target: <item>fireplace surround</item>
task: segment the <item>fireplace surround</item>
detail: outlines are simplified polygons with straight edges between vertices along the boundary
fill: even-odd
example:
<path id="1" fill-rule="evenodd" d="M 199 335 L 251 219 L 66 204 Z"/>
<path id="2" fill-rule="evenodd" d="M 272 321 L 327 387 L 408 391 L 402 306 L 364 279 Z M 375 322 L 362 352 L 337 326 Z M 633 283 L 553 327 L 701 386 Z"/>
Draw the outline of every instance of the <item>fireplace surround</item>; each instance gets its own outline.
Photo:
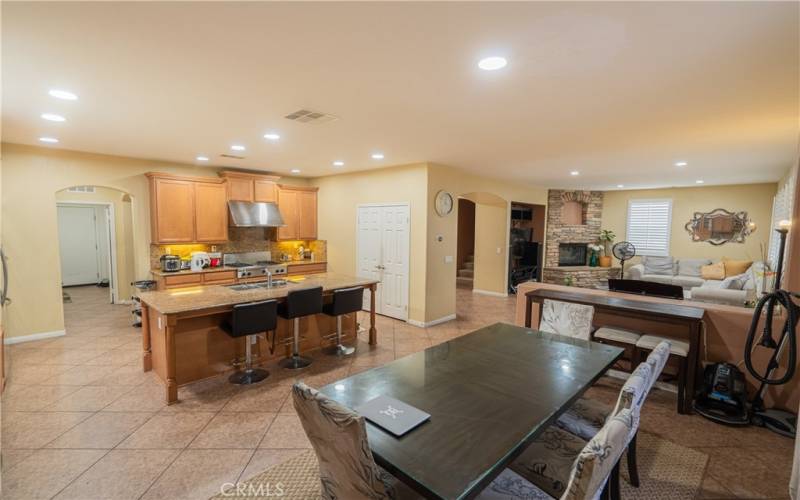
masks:
<path id="1" fill-rule="evenodd" d="M 587 243 L 559 243 L 558 264 L 559 267 L 570 266 L 584 266 L 587 262 Z"/>

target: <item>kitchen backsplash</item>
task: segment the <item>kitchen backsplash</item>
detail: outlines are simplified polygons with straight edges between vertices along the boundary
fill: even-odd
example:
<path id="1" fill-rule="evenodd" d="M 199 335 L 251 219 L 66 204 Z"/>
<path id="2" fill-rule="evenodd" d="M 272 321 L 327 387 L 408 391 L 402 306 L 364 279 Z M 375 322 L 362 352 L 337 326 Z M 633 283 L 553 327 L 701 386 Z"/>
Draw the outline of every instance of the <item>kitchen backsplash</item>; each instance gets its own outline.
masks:
<path id="1" fill-rule="evenodd" d="M 282 254 L 288 254 L 292 261 L 298 259 L 297 251 L 301 245 L 308 251 L 313 252 L 315 262 L 327 262 L 327 242 L 323 240 L 295 241 L 276 241 L 276 228 L 240 228 L 230 227 L 229 232 L 229 241 L 223 244 L 216 244 L 216 252 L 227 253 L 252 252 L 270 250 L 273 260 L 280 260 Z M 212 252 L 212 245 L 202 244 L 177 244 L 173 245 L 150 245 L 150 262 L 151 268 L 156 269 L 160 267 L 160 257 L 168 252 L 187 259 L 195 251 Z"/>

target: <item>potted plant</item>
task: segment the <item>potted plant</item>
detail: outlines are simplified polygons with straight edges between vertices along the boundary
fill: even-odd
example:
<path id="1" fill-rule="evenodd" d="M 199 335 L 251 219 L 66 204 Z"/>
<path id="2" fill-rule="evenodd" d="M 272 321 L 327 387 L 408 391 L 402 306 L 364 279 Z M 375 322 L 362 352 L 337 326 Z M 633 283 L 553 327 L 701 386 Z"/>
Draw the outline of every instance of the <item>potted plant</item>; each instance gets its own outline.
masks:
<path id="1" fill-rule="evenodd" d="M 599 261 L 600 267 L 611 267 L 612 261 L 612 245 L 614 241 L 616 236 L 614 232 L 610 230 L 601 230 L 600 235 L 598 238 L 598 242 L 602 244 L 604 248 L 604 255 L 600 257 Z"/>

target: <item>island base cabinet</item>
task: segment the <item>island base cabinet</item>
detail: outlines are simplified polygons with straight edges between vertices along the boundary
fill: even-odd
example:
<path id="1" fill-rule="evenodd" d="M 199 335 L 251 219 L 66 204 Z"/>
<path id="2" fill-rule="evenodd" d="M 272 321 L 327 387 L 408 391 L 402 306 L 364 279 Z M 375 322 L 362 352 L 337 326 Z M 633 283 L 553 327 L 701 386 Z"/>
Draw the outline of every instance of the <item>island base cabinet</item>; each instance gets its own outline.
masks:
<path id="1" fill-rule="evenodd" d="M 143 369 L 148 372 L 152 368 L 165 385 L 166 400 L 169 405 L 178 401 L 177 388 L 182 385 L 234 371 L 232 361 L 244 359 L 246 338 L 231 339 L 219 326 L 230 313 L 230 308 L 221 308 L 217 310 L 203 311 L 194 314 L 164 315 L 150 309 L 146 315 L 147 320 L 142 332 L 150 340 L 144 342 Z M 335 345 L 336 319 L 322 314 L 301 318 L 301 333 L 300 352 L 305 353 Z M 258 365 L 281 359 L 290 355 L 293 335 L 293 322 L 279 319 L 274 352 L 271 352 L 272 333 L 265 339 L 263 335 L 257 336 L 257 344 L 253 346 L 254 364 Z M 356 336 L 356 314 L 343 315 L 343 338 L 345 343 L 353 346 Z M 273 371 L 281 369 L 269 367 Z"/>

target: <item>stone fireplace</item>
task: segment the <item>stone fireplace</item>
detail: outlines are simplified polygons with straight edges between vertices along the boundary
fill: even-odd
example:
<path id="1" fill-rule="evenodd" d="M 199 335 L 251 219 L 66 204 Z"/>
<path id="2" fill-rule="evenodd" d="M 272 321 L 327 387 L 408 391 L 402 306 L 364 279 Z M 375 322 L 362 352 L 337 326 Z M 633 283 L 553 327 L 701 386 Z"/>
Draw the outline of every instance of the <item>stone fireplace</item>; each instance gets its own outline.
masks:
<path id="1" fill-rule="evenodd" d="M 548 283 L 563 284 L 567 283 L 581 287 L 596 287 L 606 285 L 609 277 L 618 277 L 620 268 L 588 267 L 588 244 L 595 243 L 600 235 L 603 204 L 603 191 L 549 190 L 548 195 L 546 242 L 542 281 Z"/>

